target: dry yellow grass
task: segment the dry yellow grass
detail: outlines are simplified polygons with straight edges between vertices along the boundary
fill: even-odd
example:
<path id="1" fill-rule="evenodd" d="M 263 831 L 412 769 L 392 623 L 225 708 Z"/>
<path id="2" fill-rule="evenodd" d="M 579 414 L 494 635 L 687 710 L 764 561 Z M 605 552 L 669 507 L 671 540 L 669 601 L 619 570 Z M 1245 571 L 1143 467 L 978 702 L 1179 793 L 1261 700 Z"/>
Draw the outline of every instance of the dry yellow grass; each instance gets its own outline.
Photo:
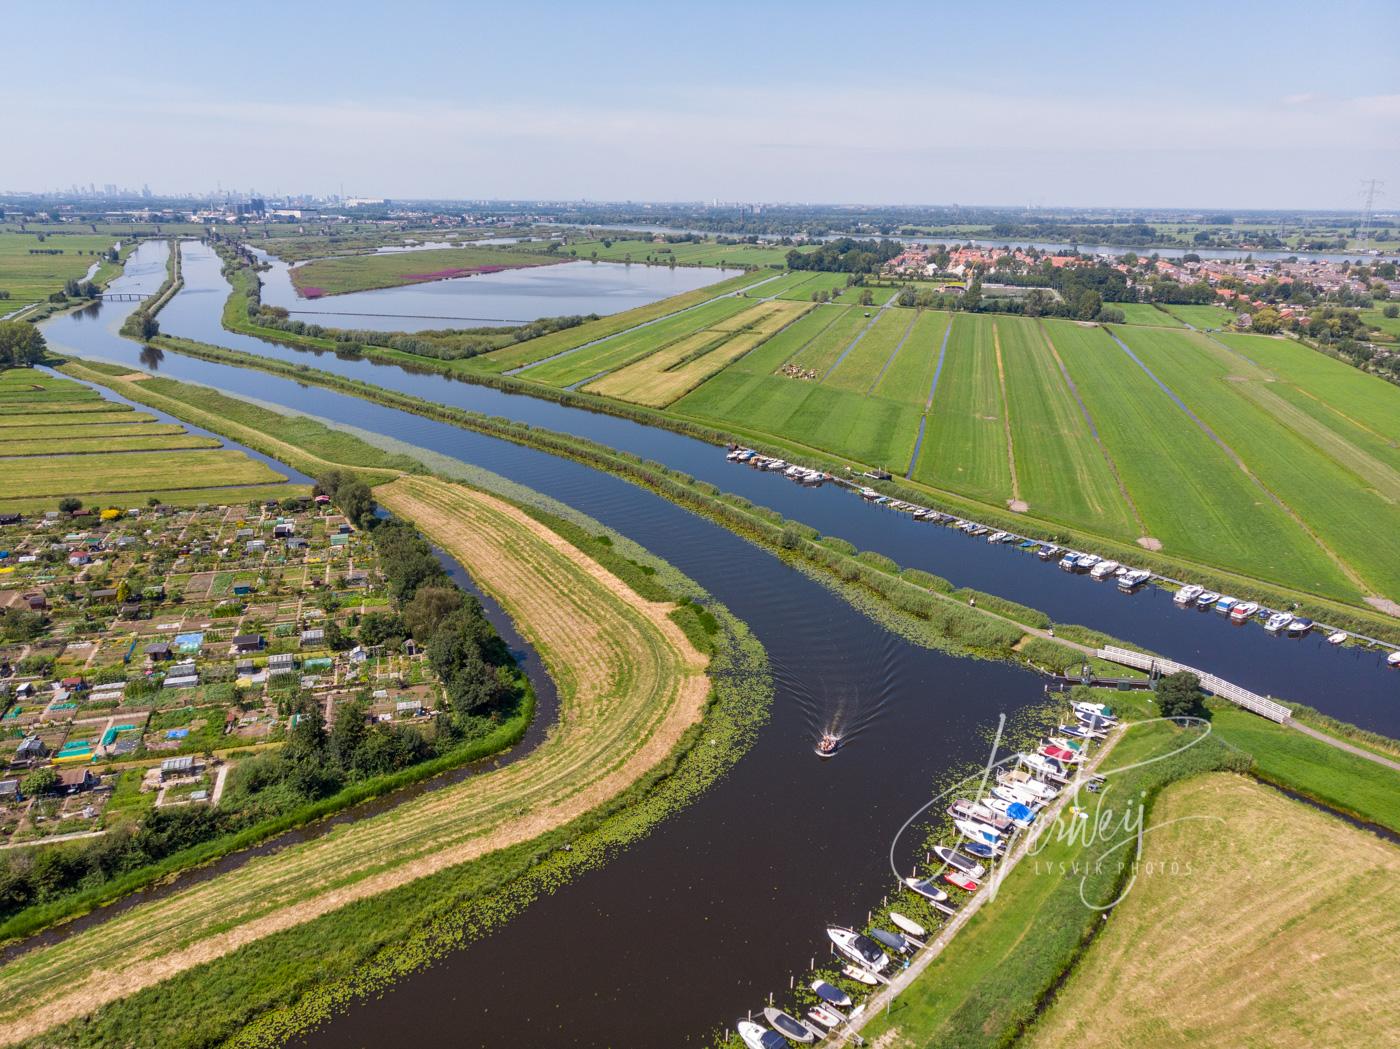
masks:
<path id="1" fill-rule="evenodd" d="M 1151 822 L 1164 828 L 1147 836 L 1140 878 L 1027 1041 L 1033 1049 L 1127 1049 L 1140 1047 L 1314 1049 L 1320 1046 L 1400 1045 L 1400 983 L 1395 980 L 1396 943 L 1400 943 L 1400 908 L 1394 901 L 1400 881 L 1400 849 L 1244 778 L 1214 773 L 1171 786 L 1160 797 Z"/>
<path id="2" fill-rule="evenodd" d="M 740 314 L 721 324 L 699 331 L 625 367 L 604 376 L 586 387 L 588 391 L 656 407 L 664 408 L 813 308 L 812 304 L 774 300 Z"/>
<path id="3" fill-rule="evenodd" d="M 121 914 L 52 946 L 35 948 L 0 968 L 0 1044 L 21 1041 L 265 937 L 562 825 L 620 793 L 669 754 L 688 727 L 700 720 L 708 691 L 707 660 L 668 616 L 673 606 L 646 601 L 581 551 L 516 508 L 489 495 L 425 477 L 406 477 L 375 490 L 380 502 L 397 515 L 410 519 L 471 571 L 475 579 L 506 608 L 525 637 L 536 647 L 560 691 L 560 722 L 536 750 L 518 762 L 409 801 L 382 815 L 346 825 L 318 839 L 295 845 Z"/>

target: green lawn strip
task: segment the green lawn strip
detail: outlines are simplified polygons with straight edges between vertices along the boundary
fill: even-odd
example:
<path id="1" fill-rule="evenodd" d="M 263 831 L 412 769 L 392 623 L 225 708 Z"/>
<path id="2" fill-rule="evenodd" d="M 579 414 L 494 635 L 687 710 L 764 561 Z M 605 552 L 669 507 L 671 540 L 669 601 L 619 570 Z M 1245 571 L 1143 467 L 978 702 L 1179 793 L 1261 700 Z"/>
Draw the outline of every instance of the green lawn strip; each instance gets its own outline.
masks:
<path id="1" fill-rule="evenodd" d="M 897 288 L 852 286 L 844 289 L 836 296 L 835 301 L 853 305 L 859 305 L 865 293 L 870 292 L 871 302 L 868 306 L 877 307 L 882 306 L 897 294 Z"/>
<path id="2" fill-rule="evenodd" d="M 49 401 L 30 403 L 11 403 L 0 405 L 0 425 L 24 425 L 8 421 L 17 416 L 38 418 L 41 422 L 87 423 L 125 420 L 106 418 L 131 411 L 128 406 L 113 403 L 98 399 L 83 399 L 71 401 Z M 101 416 L 95 420 L 89 416 Z"/>
<path id="3" fill-rule="evenodd" d="M 982 316 L 960 315 L 954 319 L 939 385 L 927 417 L 925 436 L 913 479 L 937 486 L 966 492 L 978 498 L 1003 505 L 1013 496 L 1003 419 L 1003 406 L 993 338 L 993 320 Z"/>
<path id="4" fill-rule="evenodd" d="M 1212 731 L 1225 741 L 1251 754 L 1255 761 L 1254 773 L 1263 779 L 1365 820 L 1400 833 L 1400 773 L 1363 757 L 1351 754 L 1222 702 L 1212 701 Z"/>
<path id="5" fill-rule="evenodd" d="M 1052 516 L 1131 540 L 1139 535 L 1133 515 L 1037 323 L 1008 316 L 996 322 L 1006 374 L 1007 397 L 1022 499 Z"/>
<path id="6" fill-rule="evenodd" d="M 895 310 L 884 310 L 876 317 L 874 322 L 832 373 L 823 379 L 824 385 L 864 395 L 868 391 L 887 363 L 915 318 L 911 311 Z"/>
<path id="7" fill-rule="evenodd" d="M 1243 460 L 1264 485 L 1302 518 L 1308 528 L 1385 596 L 1400 600 L 1400 559 L 1372 540 L 1376 530 L 1392 534 L 1400 533 L 1400 475 L 1382 466 L 1389 477 L 1384 485 L 1367 466 L 1365 454 L 1333 435 L 1341 450 L 1320 446 L 1241 392 L 1241 386 L 1258 381 L 1229 373 L 1228 365 L 1198 341 L 1204 337 L 1187 332 L 1139 329 L 1132 334 L 1132 348 L 1157 375 L 1180 395 Z M 1321 575 L 1311 585 L 1320 586 Z"/>
<path id="8" fill-rule="evenodd" d="M 284 478 L 263 463 L 232 450 L 193 450 L 177 452 L 153 452 L 138 454 L 89 454 L 80 456 L 58 455 L 20 460 L 0 459 L 0 497 L 22 499 L 27 497 L 77 495 L 121 495 L 171 486 L 171 480 L 197 478 L 211 488 L 268 484 Z"/>
<path id="9" fill-rule="evenodd" d="M 1361 596 L 1305 531 L 1280 508 L 1102 330 L 1062 321 L 1047 321 L 1045 327 L 1097 425 L 1100 434 L 1153 537 L 1161 542 L 1165 551 L 1301 589 L 1354 602 Z M 1134 341 L 1155 329 L 1135 328 L 1130 330 Z"/>
<path id="10" fill-rule="evenodd" d="M 568 386 L 603 372 L 621 367 L 688 335 L 735 316 L 758 305 L 752 300 L 730 295 L 645 327 L 616 335 L 602 342 L 528 368 L 522 375 L 531 381 L 560 386 Z"/>
<path id="11" fill-rule="evenodd" d="M 874 395 L 915 405 L 922 410 L 927 400 L 944 332 L 953 315 L 946 311 L 925 310 L 920 312 L 906 340 L 872 392 Z"/>
<path id="12" fill-rule="evenodd" d="M 774 274 L 770 272 L 755 271 L 717 282 L 708 286 L 586 323 L 577 327 L 553 333 L 471 359 L 473 368 L 492 373 L 499 373 L 539 361 L 556 354 L 698 305 L 711 299 L 727 295 L 765 280 Z M 754 296 L 762 296 L 767 284 L 753 290 Z"/>
<path id="13" fill-rule="evenodd" d="M 310 486 L 285 483 L 187 489 L 156 488 L 118 492 L 105 491 L 94 495 L 81 497 L 84 503 L 91 506 L 115 506 L 119 508 L 140 508 L 153 503 L 178 507 L 233 505 L 308 496 L 311 491 Z M 20 497 L 0 497 L 0 510 L 30 514 L 57 509 L 58 495 Z"/>

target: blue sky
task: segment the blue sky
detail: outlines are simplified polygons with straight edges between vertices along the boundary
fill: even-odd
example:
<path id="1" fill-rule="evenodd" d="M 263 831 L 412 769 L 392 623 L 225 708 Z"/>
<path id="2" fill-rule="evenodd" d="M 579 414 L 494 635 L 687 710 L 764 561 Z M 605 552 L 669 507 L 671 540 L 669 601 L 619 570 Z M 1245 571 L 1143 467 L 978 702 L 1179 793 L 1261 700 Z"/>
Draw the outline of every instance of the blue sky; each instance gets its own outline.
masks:
<path id="1" fill-rule="evenodd" d="M 89 5 L 72 28 L 49 3 L 25 2 L 4 7 L 0 97 L 11 134 L 0 189 L 46 189 L 87 182 L 150 185 L 159 192 L 231 187 L 395 197 L 677 199 L 1138 206 L 1355 208 L 1361 178 L 1386 179 L 1390 207 L 1400 206 L 1400 9 L 1396 2 L 1098 4 L 1007 3 L 946 8 L 919 3 L 653 3 L 314 3 L 162 4 Z"/>

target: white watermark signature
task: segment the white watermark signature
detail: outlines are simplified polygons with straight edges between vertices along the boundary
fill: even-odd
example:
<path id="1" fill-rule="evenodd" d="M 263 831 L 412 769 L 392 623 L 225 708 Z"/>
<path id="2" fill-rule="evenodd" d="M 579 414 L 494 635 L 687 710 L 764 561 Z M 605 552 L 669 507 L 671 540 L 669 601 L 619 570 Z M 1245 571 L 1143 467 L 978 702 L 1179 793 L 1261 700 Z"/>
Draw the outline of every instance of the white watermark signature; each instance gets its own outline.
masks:
<path id="1" fill-rule="evenodd" d="M 1195 717 L 1157 718 L 1123 724 L 1112 731 L 1124 733 L 1163 721 L 1205 730 L 1191 733 L 1175 749 L 1101 772 L 1087 772 L 1088 761 L 1076 756 L 1064 763 L 1043 761 L 1018 753 L 999 755 L 1006 721 L 1002 715 L 984 767 L 942 791 L 920 807 L 902 825 L 889 846 L 889 864 L 898 881 L 907 883 L 895 860 L 904 833 L 934 806 L 954 798 L 953 808 L 964 813 L 968 830 L 959 828 L 957 839 L 945 844 L 948 849 L 976 853 L 970 858 L 986 869 L 976 881 L 981 894 L 994 899 L 1013 864 L 1006 862 L 1013 855 L 1030 864 L 1031 872 L 1079 879 L 1079 897 L 1087 909 L 1105 911 L 1119 904 L 1142 876 L 1180 876 L 1192 874 L 1189 865 L 1166 861 L 1142 862 L 1143 844 L 1148 835 L 1177 823 L 1205 820 L 1222 822 L 1220 817 L 1188 816 L 1147 824 L 1145 791 L 1129 796 L 1114 786 L 1127 772 L 1173 757 L 1201 743 L 1210 733 L 1210 722 Z M 1099 878 L 1107 869 L 1126 875 L 1117 894 L 1108 902 L 1093 902 L 1084 894 L 1091 878 Z M 938 858 L 929 865 L 926 881 L 935 882 L 949 872 L 956 878 L 964 873 Z M 1043 855 L 1052 844 L 1069 844 L 1073 859 L 1048 859 Z M 980 829 L 978 838 L 967 832 Z"/>

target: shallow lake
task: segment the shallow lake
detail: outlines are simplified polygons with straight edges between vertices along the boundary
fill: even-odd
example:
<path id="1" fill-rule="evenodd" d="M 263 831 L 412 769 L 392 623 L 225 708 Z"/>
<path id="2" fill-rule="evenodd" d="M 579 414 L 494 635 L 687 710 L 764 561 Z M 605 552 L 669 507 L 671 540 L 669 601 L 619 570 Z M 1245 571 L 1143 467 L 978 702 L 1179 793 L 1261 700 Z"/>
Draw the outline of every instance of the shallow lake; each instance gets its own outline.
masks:
<path id="1" fill-rule="evenodd" d="M 542 317 L 617 313 L 718 282 L 743 272 L 739 269 L 658 266 L 578 261 L 310 299 L 300 297 L 292 284 L 287 263 L 260 250 L 257 254 L 273 267 L 263 273 L 262 303 L 285 308 L 301 320 L 333 327 L 391 331 L 414 331 L 458 327 L 503 326 L 526 323 Z"/>

